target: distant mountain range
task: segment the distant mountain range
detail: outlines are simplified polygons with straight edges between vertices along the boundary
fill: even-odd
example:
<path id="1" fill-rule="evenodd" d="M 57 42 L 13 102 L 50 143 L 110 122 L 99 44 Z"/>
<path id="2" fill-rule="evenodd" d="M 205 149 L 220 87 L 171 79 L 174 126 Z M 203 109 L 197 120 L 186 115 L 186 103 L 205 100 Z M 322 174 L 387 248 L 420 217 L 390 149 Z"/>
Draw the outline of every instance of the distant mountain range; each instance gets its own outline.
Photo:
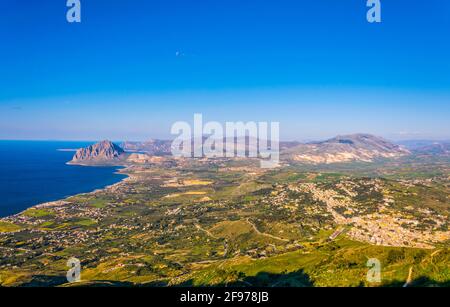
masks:
<path id="1" fill-rule="evenodd" d="M 395 144 L 382 138 L 368 134 L 354 134 L 335 137 L 325 141 L 305 143 L 293 142 L 280 142 L 281 157 L 284 160 L 310 164 L 326 164 L 358 161 L 363 162 L 371 162 L 382 158 L 393 159 L 410 155 L 425 156 L 429 155 L 450 156 L 450 143 L 427 142 L 423 141 L 411 143 L 408 150 L 404 145 Z M 70 164 L 111 164 L 136 163 L 143 164 L 161 161 L 161 157 L 171 156 L 171 140 L 151 140 L 144 142 L 123 142 L 120 146 L 106 140 L 99 143 L 77 150 Z M 245 150 L 250 149 L 247 144 Z"/>
<path id="2" fill-rule="evenodd" d="M 135 164 L 144 164 L 161 162 L 162 158 L 154 154 L 159 152 L 157 150 L 153 150 L 149 145 L 145 149 L 150 151 L 147 153 L 138 153 L 145 148 L 136 145 L 136 152 L 126 152 L 121 146 L 117 145 L 110 141 L 105 140 L 85 148 L 78 149 L 69 164 L 90 165 L 112 165 Z M 153 143 L 158 145 L 158 142 Z M 144 144 L 151 144 L 149 142 Z"/>
<path id="3" fill-rule="evenodd" d="M 437 142 L 434 142 L 434 143 L 416 148 L 412 151 L 415 155 L 424 156 L 443 156 L 450 157 L 450 142 L 445 142 L 441 143 Z"/>
<path id="4" fill-rule="evenodd" d="M 379 158 L 398 158 L 412 153 L 401 146 L 392 143 L 379 137 L 367 134 L 355 134 L 351 135 L 340 136 L 324 141 L 297 145 L 284 151 L 283 154 L 287 159 L 303 163 L 320 164 L 326 164 L 356 161 L 367 162 L 371 162 Z"/>
<path id="5" fill-rule="evenodd" d="M 400 141 L 396 143 L 405 147 L 411 151 L 413 155 L 420 157 L 425 157 L 429 156 L 430 157 L 434 156 L 434 157 L 438 156 L 443 157 L 450 157 L 450 140 L 437 141 L 435 140 L 407 140 L 403 141 Z"/>
<path id="6" fill-rule="evenodd" d="M 130 152 L 137 152 L 146 153 L 152 155 L 162 156 L 167 155 L 171 155 L 171 148 L 172 140 L 160 140 L 153 139 L 143 142 L 124 142 L 120 145 L 125 151 Z"/>

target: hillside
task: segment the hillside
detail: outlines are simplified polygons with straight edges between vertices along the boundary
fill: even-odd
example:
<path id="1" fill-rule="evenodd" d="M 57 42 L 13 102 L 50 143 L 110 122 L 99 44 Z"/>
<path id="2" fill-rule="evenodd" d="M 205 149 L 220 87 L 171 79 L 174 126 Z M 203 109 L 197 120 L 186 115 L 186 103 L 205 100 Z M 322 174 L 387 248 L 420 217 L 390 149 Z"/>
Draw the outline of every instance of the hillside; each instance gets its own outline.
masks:
<path id="1" fill-rule="evenodd" d="M 75 257 L 81 261 L 82 281 L 79 285 L 179 286 L 184 285 L 205 286 L 228 285 L 269 286 L 401 286 L 447 286 L 450 279 L 449 263 L 449 168 L 439 162 L 417 160 L 413 166 L 407 159 L 398 159 L 394 170 L 389 162 L 376 164 L 377 176 L 367 176 L 372 165 L 367 165 L 366 174 L 359 169 L 339 171 L 334 165 L 322 165 L 322 170 L 305 171 L 305 165 L 294 165 L 267 170 L 248 160 L 177 159 L 169 157 L 155 157 L 144 154 L 126 154 L 126 158 L 135 162 L 119 171 L 129 177 L 117 184 L 98 190 L 30 208 L 20 214 L 3 218 L 0 223 L 0 286 L 71 286 L 66 279 L 68 259 Z M 381 283 L 371 283 L 366 280 L 368 270 L 367 263 L 370 258 L 378 258 L 383 268 Z"/>
<path id="2" fill-rule="evenodd" d="M 283 156 L 290 160 L 304 163 L 319 164 L 325 164 L 356 161 L 365 162 L 372 162 L 376 159 L 383 158 L 396 158 L 411 154 L 408 150 L 398 145 L 392 143 L 379 137 L 367 134 L 352 134 L 354 135 L 339 136 L 325 141 L 302 144 L 291 148 L 284 151 Z"/>

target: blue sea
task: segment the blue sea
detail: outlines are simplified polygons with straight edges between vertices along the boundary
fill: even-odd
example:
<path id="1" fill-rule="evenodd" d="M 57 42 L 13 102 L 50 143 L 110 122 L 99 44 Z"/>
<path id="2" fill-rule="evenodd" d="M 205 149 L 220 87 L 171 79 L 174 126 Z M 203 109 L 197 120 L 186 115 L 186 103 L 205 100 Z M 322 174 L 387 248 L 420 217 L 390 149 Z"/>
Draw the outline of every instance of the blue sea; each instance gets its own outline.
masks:
<path id="1" fill-rule="evenodd" d="M 118 182 L 127 176 L 115 174 L 119 167 L 89 167 L 66 165 L 72 158 L 74 151 L 60 151 L 60 149 L 75 149 L 87 146 L 93 143 L 81 142 L 28 141 L 0 141 L 0 218 L 18 213 L 28 208 L 41 203 L 61 199 L 75 194 L 89 192 Z"/>

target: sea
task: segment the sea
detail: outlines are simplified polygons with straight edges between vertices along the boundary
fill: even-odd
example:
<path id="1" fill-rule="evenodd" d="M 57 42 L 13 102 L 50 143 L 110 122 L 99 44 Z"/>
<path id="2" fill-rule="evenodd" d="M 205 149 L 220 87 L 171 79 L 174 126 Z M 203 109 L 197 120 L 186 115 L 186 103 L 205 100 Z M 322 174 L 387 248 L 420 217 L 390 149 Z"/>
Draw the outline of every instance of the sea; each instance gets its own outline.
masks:
<path id="1" fill-rule="evenodd" d="M 67 165 L 66 163 L 71 160 L 77 148 L 85 147 L 93 143 L 85 142 L 43 141 L 0 141 L 0 217 L 6 217 L 20 212 L 38 204 L 62 199 L 76 194 L 90 192 L 121 181 L 126 176 L 116 173 L 121 167 L 96 167 Z"/>

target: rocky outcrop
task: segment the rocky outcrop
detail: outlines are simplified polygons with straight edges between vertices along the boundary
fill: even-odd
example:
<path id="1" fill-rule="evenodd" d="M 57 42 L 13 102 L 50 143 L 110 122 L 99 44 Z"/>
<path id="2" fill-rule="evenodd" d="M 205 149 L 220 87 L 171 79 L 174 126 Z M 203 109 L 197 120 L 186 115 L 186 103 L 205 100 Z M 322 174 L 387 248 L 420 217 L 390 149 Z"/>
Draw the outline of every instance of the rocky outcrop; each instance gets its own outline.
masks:
<path id="1" fill-rule="evenodd" d="M 73 158 L 69 163 L 74 164 L 106 163 L 122 161 L 126 158 L 126 154 L 122 148 L 108 140 L 106 140 L 84 148 L 78 149 Z"/>

